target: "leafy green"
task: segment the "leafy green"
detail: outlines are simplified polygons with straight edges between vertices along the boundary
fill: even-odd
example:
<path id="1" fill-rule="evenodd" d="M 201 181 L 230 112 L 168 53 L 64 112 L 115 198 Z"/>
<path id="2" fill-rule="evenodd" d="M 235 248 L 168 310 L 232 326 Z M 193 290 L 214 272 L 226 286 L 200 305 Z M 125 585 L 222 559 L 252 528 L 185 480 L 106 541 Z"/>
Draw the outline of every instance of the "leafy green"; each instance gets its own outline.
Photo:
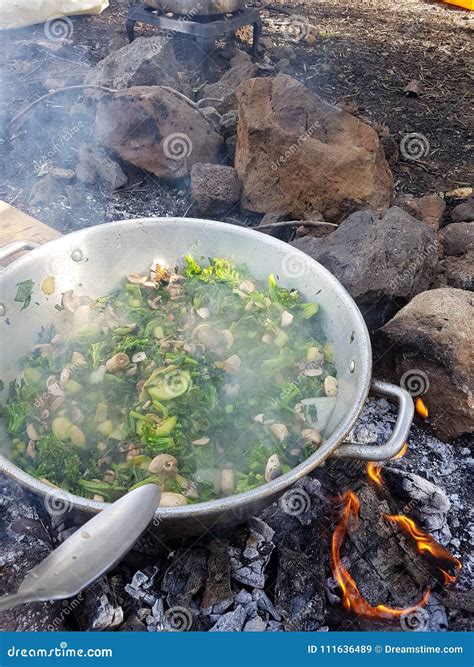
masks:
<path id="1" fill-rule="evenodd" d="M 76 489 L 81 477 L 81 461 L 76 451 L 71 445 L 61 441 L 51 433 L 49 433 L 40 437 L 36 445 L 36 456 L 34 461 L 34 465 L 37 476 L 46 478 L 51 482 L 60 486 L 66 485 L 72 490 Z"/>
<path id="2" fill-rule="evenodd" d="M 34 285 L 34 280 L 28 279 L 17 284 L 18 289 L 14 300 L 15 301 L 23 304 L 21 310 L 25 309 L 29 306 L 31 302 Z"/>

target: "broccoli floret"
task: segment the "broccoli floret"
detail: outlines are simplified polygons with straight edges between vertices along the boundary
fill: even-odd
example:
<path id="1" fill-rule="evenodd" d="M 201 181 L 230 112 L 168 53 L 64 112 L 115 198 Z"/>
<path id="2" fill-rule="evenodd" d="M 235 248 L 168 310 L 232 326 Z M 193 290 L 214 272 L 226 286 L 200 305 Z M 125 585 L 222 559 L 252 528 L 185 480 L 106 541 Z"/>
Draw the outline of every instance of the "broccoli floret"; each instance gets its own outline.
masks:
<path id="1" fill-rule="evenodd" d="M 41 436 L 37 442 L 36 449 L 35 468 L 37 476 L 46 478 L 51 482 L 60 486 L 68 487 L 71 491 L 75 489 L 81 477 L 81 462 L 78 455 L 71 445 L 63 442 L 51 433 Z"/>

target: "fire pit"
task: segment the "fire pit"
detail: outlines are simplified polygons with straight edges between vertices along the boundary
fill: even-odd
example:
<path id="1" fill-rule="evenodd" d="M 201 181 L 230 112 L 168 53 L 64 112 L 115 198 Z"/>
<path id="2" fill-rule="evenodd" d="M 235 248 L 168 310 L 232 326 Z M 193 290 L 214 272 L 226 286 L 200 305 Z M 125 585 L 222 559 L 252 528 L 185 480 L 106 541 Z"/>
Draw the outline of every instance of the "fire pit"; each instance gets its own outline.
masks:
<path id="1" fill-rule="evenodd" d="M 126 25 L 127 35 L 131 43 L 135 37 L 135 23 L 140 22 L 150 24 L 172 33 L 182 33 L 190 36 L 195 39 L 197 46 L 203 51 L 206 56 L 213 50 L 216 39 L 222 36 L 233 33 L 239 28 L 246 25 L 253 25 L 253 56 L 257 56 L 262 27 L 259 9 L 244 7 L 241 0 L 204 0 L 200 3 L 195 4 L 182 0 L 148 0 L 148 2 L 129 7 Z"/>

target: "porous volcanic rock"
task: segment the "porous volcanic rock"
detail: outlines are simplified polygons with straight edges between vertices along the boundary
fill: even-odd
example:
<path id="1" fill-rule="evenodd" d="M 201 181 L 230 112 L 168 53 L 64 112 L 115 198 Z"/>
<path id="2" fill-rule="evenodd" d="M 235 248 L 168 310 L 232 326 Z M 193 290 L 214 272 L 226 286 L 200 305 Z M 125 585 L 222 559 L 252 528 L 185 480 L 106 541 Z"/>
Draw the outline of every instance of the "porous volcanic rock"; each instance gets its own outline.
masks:
<path id="1" fill-rule="evenodd" d="M 109 156 L 104 149 L 99 146 L 89 146 L 83 143 L 79 149 L 79 161 L 76 167 L 75 173 L 78 180 L 90 184 L 101 182 L 113 190 L 118 189 L 126 185 L 129 180 L 118 163 Z"/>
<path id="2" fill-rule="evenodd" d="M 138 37 L 134 41 L 111 53 L 98 63 L 85 79 L 85 85 L 91 85 L 102 86 L 115 89 L 125 89 L 131 87 L 165 85 L 182 90 L 182 92 L 189 92 L 183 77 L 180 73 L 180 66 L 176 60 L 171 40 L 162 36 L 154 36 L 152 37 Z M 104 94 L 98 90 L 90 89 L 85 91 L 88 96 L 94 98 L 99 98 Z"/>
<path id="3" fill-rule="evenodd" d="M 383 324 L 415 295 L 428 288 L 434 278 L 437 265 L 437 246 L 435 234 L 426 224 L 415 219 L 398 207 L 392 207 L 381 217 L 373 211 L 362 211 L 354 213 L 341 223 L 335 231 L 321 238 L 307 236 L 294 240 L 292 244 L 318 261 L 339 279 L 353 297 L 361 309 L 369 328 L 375 328 Z"/>
<path id="4" fill-rule="evenodd" d="M 226 113 L 236 108 L 237 105 L 235 93 L 236 88 L 243 82 L 255 76 L 257 71 L 257 66 L 253 63 L 248 55 L 244 53 L 244 57 L 232 58 L 231 63 L 232 67 L 224 73 L 224 75 L 217 82 L 204 85 L 200 90 L 198 95 L 198 99 L 210 98 L 210 104 L 217 108 L 221 113 Z"/>
<path id="5" fill-rule="evenodd" d="M 474 224 L 467 222 L 448 224 L 441 232 L 441 237 L 445 255 L 450 256 L 458 256 L 462 255 L 470 250 L 474 250 Z"/>
<path id="6" fill-rule="evenodd" d="M 191 199 L 201 214 L 218 214 L 227 212 L 234 205 L 238 202 L 240 198 L 241 188 L 239 179 L 236 171 L 233 167 L 211 164 L 195 163 L 191 169 Z"/>
<path id="7" fill-rule="evenodd" d="M 438 279 L 439 283 L 466 290 L 474 291 L 474 250 L 471 250 L 460 256 L 449 256 L 440 262 L 441 273 Z"/>
<path id="8" fill-rule="evenodd" d="M 167 179 L 178 178 L 188 175 L 193 164 L 197 162 L 214 163 L 219 161 L 223 143 L 222 137 L 214 128 L 213 124 L 198 110 L 185 100 L 160 86 L 130 88 L 102 98 L 98 104 L 96 118 L 96 134 L 99 141 L 127 162 Z"/>
<path id="9" fill-rule="evenodd" d="M 389 207 L 393 193 L 393 181 L 376 132 L 357 118 L 327 103 L 299 82 L 287 75 L 279 75 L 272 78 L 255 78 L 244 82 L 237 88 L 238 112 L 238 136 L 235 165 L 243 185 L 242 207 L 262 214 L 270 210 L 284 210 L 295 219 L 309 218 L 314 210 L 320 211 L 326 220 L 335 221 L 357 208 L 369 207 L 379 211 Z"/>
<path id="10" fill-rule="evenodd" d="M 424 292 L 418 295 L 381 329 L 375 334 L 375 348 L 382 355 L 378 366 L 386 376 L 394 377 L 400 382 L 405 375 L 404 383 L 410 388 L 409 378 L 418 379 L 417 393 L 423 393 L 423 399 L 429 410 L 429 422 L 440 439 L 451 439 L 474 430 L 474 339 L 473 335 L 474 309 L 474 295 L 468 291 L 447 287 Z"/>
<path id="11" fill-rule="evenodd" d="M 452 222 L 456 223 L 461 222 L 470 222 L 474 221 L 474 197 L 470 197 L 468 200 L 459 204 L 452 210 L 451 215 Z"/>
<path id="12" fill-rule="evenodd" d="M 440 227 L 446 208 L 446 204 L 443 199 L 436 194 L 429 194 L 418 198 L 409 195 L 398 197 L 395 204 L 409 213 L 414 217 L 426 223 L 436 231 Z"/>

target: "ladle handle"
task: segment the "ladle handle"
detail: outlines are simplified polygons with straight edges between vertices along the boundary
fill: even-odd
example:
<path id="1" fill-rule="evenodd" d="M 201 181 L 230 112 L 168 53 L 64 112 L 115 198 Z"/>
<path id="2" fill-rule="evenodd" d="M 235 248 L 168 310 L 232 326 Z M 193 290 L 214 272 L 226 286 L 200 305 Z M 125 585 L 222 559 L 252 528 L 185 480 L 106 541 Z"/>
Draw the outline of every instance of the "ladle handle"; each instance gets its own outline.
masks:
<path id="1" fill-rule="evenodd" d="M 399 405 L 398 415 L 393 429 L 392 434 L 386 443 L 380 446 L 359 444 L 355 443 L 351 444 L 342 444 L 332 453 L 332 457 L 337 458 L 346 458 L 363 460 L 368 461 L 385 461 L 393 458 L 401 451 L 407 439 L 410 430 L 414 415 L 414 406 L 413 399 L 407 391 L 396 385 L 386 382 L 373 380 L 371 384 L 371 389 L 375 392 L 383 396 L 396 399 Z"/>

